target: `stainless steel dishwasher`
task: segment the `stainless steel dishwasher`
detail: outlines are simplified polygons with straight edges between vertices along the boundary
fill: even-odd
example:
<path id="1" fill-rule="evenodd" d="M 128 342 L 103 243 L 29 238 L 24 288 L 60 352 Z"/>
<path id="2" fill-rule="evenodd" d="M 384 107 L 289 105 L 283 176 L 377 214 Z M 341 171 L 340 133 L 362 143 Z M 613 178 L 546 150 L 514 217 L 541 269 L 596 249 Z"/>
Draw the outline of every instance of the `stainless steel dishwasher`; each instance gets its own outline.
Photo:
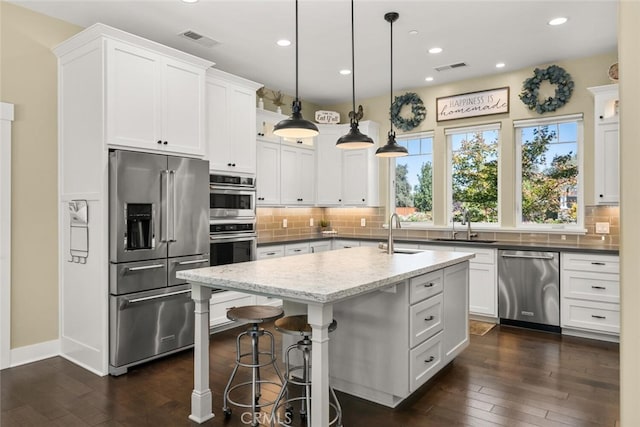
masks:
<path id="1" fill-rule="evenodd" d="M 559 253 L 515 250 L 500 250 L 498 262 L 499 293 L 498 298 L 500 323 L 558 332 L 560 331 L 560 315 L 559 292 L 560 287 L 559 260 Z"/>

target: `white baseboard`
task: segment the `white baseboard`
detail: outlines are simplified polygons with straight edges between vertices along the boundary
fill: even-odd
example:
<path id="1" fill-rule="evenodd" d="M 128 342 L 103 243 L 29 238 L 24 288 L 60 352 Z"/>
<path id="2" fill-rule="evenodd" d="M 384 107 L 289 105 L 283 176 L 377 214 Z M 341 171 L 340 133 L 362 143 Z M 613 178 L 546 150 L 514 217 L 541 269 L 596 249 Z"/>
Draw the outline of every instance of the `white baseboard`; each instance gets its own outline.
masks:
<path id="1" fill-rule="evenodd" d="M 10 367 L 14 367 L 33 362 L 60 355 L 60 340 L 53 340 L 50 341 L 22 347 L 11 349 L 10 360 Z"/>

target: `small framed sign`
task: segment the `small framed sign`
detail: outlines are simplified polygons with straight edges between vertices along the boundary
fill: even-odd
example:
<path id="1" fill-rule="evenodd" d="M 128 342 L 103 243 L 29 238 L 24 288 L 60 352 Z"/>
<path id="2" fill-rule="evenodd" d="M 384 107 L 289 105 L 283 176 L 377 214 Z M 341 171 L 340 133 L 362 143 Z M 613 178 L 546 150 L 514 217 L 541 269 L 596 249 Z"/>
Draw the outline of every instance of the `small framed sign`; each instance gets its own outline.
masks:
<path id="1" fill-rule="evenodd" d="M 442 121 L 505 113 L 509 113 L 509 87 L 499 88 L 462 94 L 453 96 L 436 98 L 436 119 L 438 122 Z"/>
<path id="2" fill-rule="evenodd" d="M 340 120 L 340 113 L 332 111 L 326 111 L 320 110 L 315 112 L 315 119 L 317 123 L 328 124 L 338 124 Z"/>

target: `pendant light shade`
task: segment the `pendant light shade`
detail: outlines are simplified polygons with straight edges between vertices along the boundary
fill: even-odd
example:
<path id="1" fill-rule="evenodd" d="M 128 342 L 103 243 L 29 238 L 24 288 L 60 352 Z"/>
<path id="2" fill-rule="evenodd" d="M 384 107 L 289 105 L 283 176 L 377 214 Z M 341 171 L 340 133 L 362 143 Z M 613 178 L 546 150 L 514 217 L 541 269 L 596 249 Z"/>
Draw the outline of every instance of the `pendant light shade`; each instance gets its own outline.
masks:
<path id="1" fill-rule="evenodd" d="M 352 78 L 352 104 L 353 110 L 349 113 L 350 121 L 350 128 L 349 132 L 338 139 L 336 143 L 337 147 L 345 149 L 354 149 L 367 148 L 374 145 L 373 139 L 359 131 L 359 120 L 363 117 L 363 112 L 361 104 L 356 112 L 355 101 L 355 64 L 354 31 L 354 0 L 351 0 L 351 28 L 352 68 L 351 72 Z"/>
<path id="2" fill-rule="evenodd" d="M 390 130 L 388 134 L 388 141 L 385 145 L 377 149 L 375 155 L 378 157 L 396 157 L 407 156 L 408 152 L 406 148 L 397 144 L 395 137 L 395 133 L 393 130 L 393 123 L 391 119 L 391 106 L 393 103 L 393 30 L 393 23 L 398 19 L 399 14 L 395 12 L 389 12 L 384 15 L 385 20 L 390 23 L 390 53 L 391 51 L 390 60 L 390 71 L 391 69 L 390 77 L 391 84 L 390 87 Z"/>
<path id="3" fill-rule="evenodd" d="M 282 137 L 297 138 L 305 138 L 315 136 L 319 134 L 317 126 L 313 123 L 304 119 L 301 112 L 302 106 L 298 94 L 298 0 L 295 0 L 295 49 L 295 77 L 296 91 L 295 98 L 292 104 L 292 113 L 290 117 L 279 122 L 274 127 L 273 133 L 278 136 Z"/>

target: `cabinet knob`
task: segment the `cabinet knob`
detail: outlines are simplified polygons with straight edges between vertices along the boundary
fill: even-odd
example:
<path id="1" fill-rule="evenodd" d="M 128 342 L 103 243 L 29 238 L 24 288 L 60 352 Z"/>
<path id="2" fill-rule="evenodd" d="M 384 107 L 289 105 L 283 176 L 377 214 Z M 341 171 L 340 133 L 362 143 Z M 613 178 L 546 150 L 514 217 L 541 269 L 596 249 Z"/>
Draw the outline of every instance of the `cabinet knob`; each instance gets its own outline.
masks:
<path id="1" fill-rule="evenodd" d="M 166 145 L 168 144 L 168 141 L 164 141 L 163 144 Z"/>
<path id="2" fill-rule="evenodd" d="M 365 199 L 363 197 L 362 202 L 365 202 Z"/>
<path id="3" fill-rule="evenodd" d="M 599 117 L 601 120 L 604 119 L 604 116 L 600 115 Z"/>
<path id="4" fill-rule="evenodd" d="M 158 144 L 162 144 L 162 141 L 160 140 L 157 141 Z"/>
<path id="5" fill-rule="evenodd" d="M 599 197 L 602 198 L 603 198 L 603 194 L 600 194 Z"/>
<path id="6" fill-rule="evenodd" d="M 304 142 L 301 140 L 297 140 L 297 142 L 296 140 L 297 144 L 301 144 Z"/>
<path id="7" fill-rule="evenodd" d="M 342 199 L 338 199 L 339 202 L 342 202 Z"/>
<path id="8" fill-rule="evenodd" d="M 228 163 L 227 166 L 230 167 L 233 165 L 230 163 Z"/>
<path id="9" fill-rule="evenodd" d="M 236 164 L 234 163 L 233 162 L 231 166 L 233 167 L 236 167 Z"/>

